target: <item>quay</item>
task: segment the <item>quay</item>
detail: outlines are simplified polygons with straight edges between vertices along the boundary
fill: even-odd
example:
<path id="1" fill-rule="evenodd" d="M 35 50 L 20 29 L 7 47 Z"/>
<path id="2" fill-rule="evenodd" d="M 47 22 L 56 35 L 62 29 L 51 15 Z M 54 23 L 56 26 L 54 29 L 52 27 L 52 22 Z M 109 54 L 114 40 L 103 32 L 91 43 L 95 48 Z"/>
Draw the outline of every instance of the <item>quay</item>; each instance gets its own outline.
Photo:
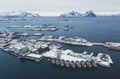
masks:
<path id="1" fill-rule="evenodd" d="M 85 67 L 90 67 L 90 69 L 93 65 L 93 67 L 97 67 L 97 65 L 99 65 L 105 67 L 111 67 L 111 64 L 113 64 L 113 62 L 110 56 L 106 54 L 100 53 L 99 52 L 97 56 L 93 56 L 94 53 L 89 54 L 88 55 L 86 51 L 82 53 L 76 53 L 71 50 L 58 50 L 60 49 L 56 50 L 58 49 L 54 49 L 52 50 L 47 52 L 42 55 L 45 57 L 47 57 L 51 59 L 51 63 L 54 64 L 63 66 L 64 64 L 66 67 L 70 67 L 67 65 L 73 64 L 70 66 L 75 67 L 75 65 L 76 63 L 79 68 L 80 66 L 81 64 L 81 66 L 87 68 Z M 78 65 L 79 63 L 79 67 Z"/>

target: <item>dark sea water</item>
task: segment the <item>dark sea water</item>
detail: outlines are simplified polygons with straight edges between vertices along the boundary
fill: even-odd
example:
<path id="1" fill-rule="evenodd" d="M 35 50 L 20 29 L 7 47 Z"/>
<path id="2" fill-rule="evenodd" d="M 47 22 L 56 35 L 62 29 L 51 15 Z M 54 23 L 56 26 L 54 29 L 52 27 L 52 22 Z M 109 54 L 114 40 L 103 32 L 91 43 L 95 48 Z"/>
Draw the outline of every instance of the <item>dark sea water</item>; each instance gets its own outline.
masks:
<path id="1" fill-rule="evenodd" d="M 120 79 L 120 52 L 118 51 L 112 51 L 107 49 L 107 48 L 100 46 L 88 47 L 76 46 L 61 44 L 62 45 L 64 49 L 70 49 L 74 51 L 75 52 L 79 52 L 88 51 L 89 53 L 94 52 L 95 55 L 100 52 L 103 53 L 109 54 L 111 57 L 114 63 L 111 68 L 106 68 L 99 66 L 97 68 L 87 69 L 74 69 L 61 67 L 57 67 L 53 65 L 45 58 L 39 63 L 36 63 L 32 61 L 17 59 L 17 58 L 6 53 L 0 50 L 0 79 L 114 79 Z M 53 35 L 54 37 L 65 36 L 75 36 L 82 37 L 89 40 L 90 41 L 100 42 L 109 41 L 120 42 L 120 17 L 106 17 L 86 18 L 69 18 L 68 21 L 63 21 L 63 18 L 51 17 L 42 17 L 34 20 L 18 21 L 6 21 L 8 22 L 2 21 L 0 23 L 0 32 L 2 32 L 6 31 L 10 32 L 14 31 L 19 32 L 19 31 L 26 32 L 26 30 L 13 28 L 7 29 L 3 28 L 6 26 L 14 26 L 18 25 L 22 26 L 27 25 L 35 25 L 48 24 L 52 24 L 59 28 L 59 30 L 55 32 L 41 31 L 27 31 L 32 33 L 35 32 L 39 32 L 43 33 L 47 35 Z M 74 29 L 70 29 L 69 31 L 64 31 L 65 25 L 72 25 Z M 36 39 L 40 37 L 31 37 L 26 39 L 32 39 L 32 38 Z"/>

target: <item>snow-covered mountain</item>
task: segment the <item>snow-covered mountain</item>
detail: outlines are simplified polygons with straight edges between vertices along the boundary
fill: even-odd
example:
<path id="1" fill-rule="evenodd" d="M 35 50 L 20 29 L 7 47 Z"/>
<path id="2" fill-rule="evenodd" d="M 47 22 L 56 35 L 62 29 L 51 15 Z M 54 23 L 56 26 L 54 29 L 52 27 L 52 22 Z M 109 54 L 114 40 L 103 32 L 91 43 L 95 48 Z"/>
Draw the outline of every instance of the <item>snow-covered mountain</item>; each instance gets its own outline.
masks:
<path id="1" fill-rule="evenodd" d="M 26 12 L 22 12 L 18 11 L 18 12 L 13 11 L 11 12 L 0 12 L 0 17 L 5 18 L 33 18 L 40 17 L 39 14 L 35 14 Z"/>
<path id="2" fill-rule="evenodd" d="M 93 13 L 93 11 L 88 11 L 82 15 L 85 17 L 96 17 L 96 15 L 97 14 Z"/>
<path id="3" fill-rule="evenodd" d="M 61 16 L 59 17 L 74 17 L 72 18 L 77 17 L 96 17 L 96 14 L 92 12 L 94 11 L 88 11 L 83 14 L 80 13 L 75 11 L 71 11 L 71 12 L 59 15 Z"/>
<path id="4" fill-rule="evenodd" d="M 60 17 L 81 17 L 83 15 L 75 11 L 71 11 L 71 12 L 65 14 L 61 14 Z"/>

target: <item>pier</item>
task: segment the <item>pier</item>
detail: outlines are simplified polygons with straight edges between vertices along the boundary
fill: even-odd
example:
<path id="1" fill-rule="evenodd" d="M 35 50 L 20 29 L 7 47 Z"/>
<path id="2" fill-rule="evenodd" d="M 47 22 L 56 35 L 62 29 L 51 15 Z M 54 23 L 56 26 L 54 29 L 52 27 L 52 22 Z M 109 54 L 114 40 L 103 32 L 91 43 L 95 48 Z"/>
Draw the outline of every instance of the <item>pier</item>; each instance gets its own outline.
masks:
<path id="1" fill-rule="evenodd" d="M 94 42 L 89 42 L 91 43 L 95 46 L 104 46 L 105 44 L 104 43 Z"/>
<path id="2" fill-rule="evenodd" d="M 53 36 L 44 36 L 41 38 L 37 40 L 44 41 L 55 41 L 61 43 L 74 45 L 87 46 L 105 46 L 105 43 L 95 42 L 91 42 L 84 39 L 83 38 L 83 42 L 79 41 L 65 40 L 61 39 L 62 36 L 57 39 L 58 38 L 53 38 Z M 79 37 L 78 39 L 74 38 L 76 39 L 72 38 L 75 40 L 79 40 Z M 69 38 L 68 37 L 68 39 L 69 39 Z M 70 37 L 70 39 L 71 39 L 71 38 Z M 84 42 L 84 40 L 85 40 L 85 41 Z"/>
<path id="3" fill-rule="evenodd" d="M 93 53 L 89 54 L 87 54 L 87 52 L 80 53 L 76 53 L 71 50 L 58 50 L 54 49 L 50 51 L 43 54 L 44 57 L 47 57 L 51 59 L 51 63 L 54 64 L 59 65 L 60 63 L 63 67 L 63 64 L 68 64 L 68 61 L 70 65 L 71 63 L 73 68 L 73 64 L 77 64 L 77 66 L 79 62 L 83 67 L 89 66 L 87 67 L 93 67 L 91 66 L 97 67 L 97 65 L 99 65 L 105 67 L 111 67 L 111 64 L 113 64 L 113 62 L 110 56 L 106 54 L 100 53 L 99 52 L 97 56 L 93 56 Z M 84 61 L 84 65 L 83 63 Z M 69 67 L 68 65 L 67 67 Z"/>

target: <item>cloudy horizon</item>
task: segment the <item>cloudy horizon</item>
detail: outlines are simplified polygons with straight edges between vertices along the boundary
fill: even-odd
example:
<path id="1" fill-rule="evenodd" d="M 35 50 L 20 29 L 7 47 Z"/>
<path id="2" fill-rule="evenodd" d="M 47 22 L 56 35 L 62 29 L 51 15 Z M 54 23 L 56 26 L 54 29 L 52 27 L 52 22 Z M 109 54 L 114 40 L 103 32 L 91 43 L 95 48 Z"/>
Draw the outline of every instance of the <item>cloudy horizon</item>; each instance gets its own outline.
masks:
<path id="1" fill-rule="evenodd" d="M 46 0 L 40 1 L 36 0 L 32 1 L 28 0 L 8 0 L 10 1 L 6 0 L 0 0 L 0 12 L 9 11 L 26 11 L 35 13 L 39 13 L 42 16 L 56 16 L 62 13 L 66 12 L 75 11 L 79 11 L 77 12 L 83 13 L 87 11 L 91 10 L 97 14 L 120 14 L 120 7 L 119 3 L 120 5 L 120 0 L 106 0 L 102 1 L 102 0 L 101 1 L 95 0 L 83 0 L 85 1 L 81 0 Z"/>

